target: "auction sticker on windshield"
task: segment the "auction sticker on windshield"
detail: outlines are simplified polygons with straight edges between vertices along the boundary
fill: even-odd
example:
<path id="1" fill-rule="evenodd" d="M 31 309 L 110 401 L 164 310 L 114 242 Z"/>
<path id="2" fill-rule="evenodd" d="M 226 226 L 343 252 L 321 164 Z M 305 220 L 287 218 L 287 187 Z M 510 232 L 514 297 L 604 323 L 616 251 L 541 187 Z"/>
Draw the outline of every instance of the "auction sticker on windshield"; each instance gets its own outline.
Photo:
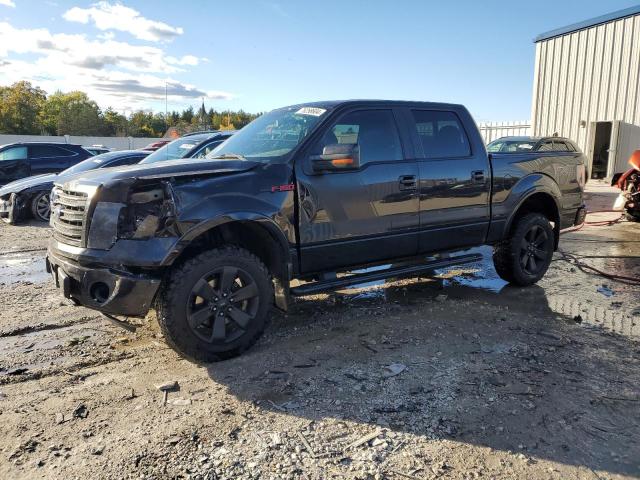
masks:
<path id="1" fill-rule="evenodd" d="M 299 109 L 296 113 L 302 115 L 321 116 L 324 112 L 325 114 L 326 110 L 321 108 L 313 107 L 304 107 Z"/>
<path id="2" fill-rule="evenodd" d="M 179 148 L 184 149 L 190 149 L 196 146 L 195 145 L 195 144 L 186 143 L 179 146 Z"/>

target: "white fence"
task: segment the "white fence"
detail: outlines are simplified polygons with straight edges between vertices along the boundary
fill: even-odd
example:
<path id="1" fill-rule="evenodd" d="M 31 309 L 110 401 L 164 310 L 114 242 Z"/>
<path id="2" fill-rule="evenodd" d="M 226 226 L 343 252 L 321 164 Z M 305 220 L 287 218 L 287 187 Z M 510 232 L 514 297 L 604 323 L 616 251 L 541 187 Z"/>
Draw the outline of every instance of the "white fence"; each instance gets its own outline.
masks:
<path id="1" fill-rule="evenodd" d="M 480 122 L 478 125 L 480 132 L 486 144 L 498 138 L 506 136 L 528 136 L 532 134 L 531 123 L 530 121 L 515 121 L 513 122 Z"/>
<path id="2" fill-rule="evenodd" d="M 34 141 L 47 142 L 59 142 L 73 144 L 79 144 L 83 146 L 102 145 L 114 150 L 118 150 L 137 149 L 159 140 L 158 138 L 130 137 L 107 137 L 71 136 L 67 135 L 63 136 L 18 135 L 10 135 L 0 134 L 0 145 L 3 145 L 16 142 L 30 142 Z"/>

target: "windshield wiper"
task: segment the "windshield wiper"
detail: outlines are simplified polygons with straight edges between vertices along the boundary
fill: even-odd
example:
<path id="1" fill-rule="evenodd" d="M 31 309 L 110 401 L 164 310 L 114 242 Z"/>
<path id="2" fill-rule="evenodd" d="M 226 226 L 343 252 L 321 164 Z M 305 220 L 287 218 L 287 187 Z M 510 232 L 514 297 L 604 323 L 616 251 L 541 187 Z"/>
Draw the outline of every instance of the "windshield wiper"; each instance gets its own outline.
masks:
<path id="1" fill-rule="evenodd" d="M 224 153 L 224 154 L 208 157 L 210 159 L 230 159 L 245 160 L 247 159 L 243 156 L 239 154 L 231 153 Z"/>

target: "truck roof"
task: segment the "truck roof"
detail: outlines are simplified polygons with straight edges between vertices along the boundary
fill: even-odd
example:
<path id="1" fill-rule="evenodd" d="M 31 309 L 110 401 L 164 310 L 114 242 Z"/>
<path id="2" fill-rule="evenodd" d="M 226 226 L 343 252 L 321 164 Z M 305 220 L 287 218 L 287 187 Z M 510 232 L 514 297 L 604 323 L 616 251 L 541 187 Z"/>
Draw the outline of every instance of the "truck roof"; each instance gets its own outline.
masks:
<path id="1" fill-rule="evenodd" d="M 329 109 L 347 105 L 351 106 L 368 105 L 390 105 L 417 106 L 425 108 L 438 109 L 451 109 L 466 108 L 460 104 L 456 104 L 436 102 L 417 101 L 397 100 L 371 99 L 351 99 L 349 100 L 332 100 L 311 102 L 307 102 L 288 106 L 283 108 L 300 107 L 317 107 Z"/>

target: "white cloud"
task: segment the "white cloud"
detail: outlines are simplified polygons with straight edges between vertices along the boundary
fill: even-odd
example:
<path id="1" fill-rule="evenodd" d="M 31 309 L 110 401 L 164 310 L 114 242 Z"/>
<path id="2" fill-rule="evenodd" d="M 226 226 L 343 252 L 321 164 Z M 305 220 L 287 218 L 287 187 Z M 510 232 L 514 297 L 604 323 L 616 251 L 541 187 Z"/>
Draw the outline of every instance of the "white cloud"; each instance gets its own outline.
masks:
<path id="1" fill-rule="evenodd" d="M 109 39 L 103 40 L 89 40 L 84 35 L 52 34 L 46 29 L 18 29 L 5 22 L 0 22 L 0 37 L 4 41 L 0 43 L 0 56 L 7 57 L 11 52 L 20 54 L 31 53 L 41 54 L 54 57 L 64 64 L 73 65 L 91 69 L 102 69 L 110 66 L 145 72 L 151 72 L 174 73 L 182 71 L 181 66 L 194 66 L 198 64 L 198 58 L 192 55 L 187 55 L 179 59 L 171 56 L 166 56 L 163 50 L 154 46 L 134 45 Z"/>
<path id="2" fill-rule="evenodd" d="M 16 28 L 6 22 L 0 21 L 0 70 L 0 86 L 23 80 L 28 80 L 50 93 L 57 91 L 81 90 L 86 92 L 102 106 L 113 106 L 120 109 L 147 108 L 150 102 L 164 100 L 165 82 L 168 86 L 168 94 L 175 100 L 182 99 L 187 100 L 202 97 L 217 99 L 227 99 L 232 97 L 231 93 L 207 90 L 172 78 L 172 74 L 185 72 L 185 68 L 192 67 L 205 60 L 193 55 L 178 57 L 167 55 L 164 50 L 155 46 L 137 45 L 116 41 L 110 35 L 99 39 L 89 39 L 85 35 L 52 33 L 46 28 L 26 29 Z"/>
<path id="3" fill-rule="evenodd" d="M 13 0 L 0 0 L 0 5 L 1 5 L 14 8 L 16 7 L 15 2 L 14 4 Z"/>
<path id="4" fill-rule="evenodd" d="M 88 8 L 74 7 L 64 13 L 63 18 L 69 21 L 85 24 L 93 22 L 97 28 L 103 31 L 108 30 L 117 30 L 127 32 L 139 39 L 150 41 L 168 41 L 183 34 L 183 29 L 179 27 L 174 27 L 162 22 L 148 19 L 140 15 L 140 12 L 119 3 L 112 4 L 106 1 L 101 1 Z"/>

